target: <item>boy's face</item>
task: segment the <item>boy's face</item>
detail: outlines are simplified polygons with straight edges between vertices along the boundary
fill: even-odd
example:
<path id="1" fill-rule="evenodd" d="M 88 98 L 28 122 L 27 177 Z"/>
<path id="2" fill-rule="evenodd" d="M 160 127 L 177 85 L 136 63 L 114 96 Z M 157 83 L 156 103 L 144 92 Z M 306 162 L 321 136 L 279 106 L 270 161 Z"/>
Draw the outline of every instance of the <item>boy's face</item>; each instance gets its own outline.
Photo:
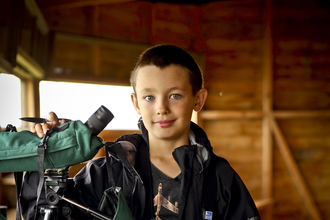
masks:
<path id="1" fill-rule="evenodd" d="M 153 65 L 149 65 L 137 69 L 136 88 L 135 87 L 136 95 L 132 94 L 132 100 L 136 110 L 142 117 L 145 125 L 149 133 L 149 139 L 154 138 L 164 140 L 181 140 L 188 141 L 192 111 L 194 110 L 198 111 L 204 104 L 206 96 L 206 91 L 202 90 L 194 97 L 192 93 L 192 88 L 189 82 L 188 74 L 184 68 L 175 65 L 171 65 L 163 69 L 161 69 Z"/>

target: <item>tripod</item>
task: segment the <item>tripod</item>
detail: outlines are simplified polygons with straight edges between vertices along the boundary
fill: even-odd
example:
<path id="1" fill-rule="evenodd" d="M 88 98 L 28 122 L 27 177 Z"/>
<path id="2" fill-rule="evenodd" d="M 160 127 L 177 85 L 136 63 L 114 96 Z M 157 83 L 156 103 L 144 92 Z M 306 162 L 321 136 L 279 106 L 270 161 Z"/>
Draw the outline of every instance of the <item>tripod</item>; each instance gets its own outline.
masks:
<path id="1" fill-rule="evenodd" d="M 73 180 L 69 176 L 69 167 L 58 169 L 50 169 L 46 170 L 44 174 L 45 178 L 45 190 L 46 200 L 49 206 L 42 207 L 39 212 L 44 216 L 44 220 L 71 220 L 71 215 L 72 211 L 68 204 L 69 203 L 78 207 L 86 211 L 86 212 L 99 219 L 106 220 L 112 220 L 112 218 L 101 213 L 95 210 L 88 208 L 65 197 L 65 194 L 68 188 L 73 187 Z"/>

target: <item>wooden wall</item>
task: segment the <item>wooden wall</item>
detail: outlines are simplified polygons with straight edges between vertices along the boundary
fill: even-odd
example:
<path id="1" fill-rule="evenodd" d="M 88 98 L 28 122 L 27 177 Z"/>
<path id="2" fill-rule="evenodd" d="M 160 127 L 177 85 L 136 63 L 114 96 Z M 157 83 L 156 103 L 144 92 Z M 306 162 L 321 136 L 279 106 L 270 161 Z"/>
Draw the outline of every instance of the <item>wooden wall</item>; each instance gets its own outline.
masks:
<path id="1" fill-rule="evenodd" d="M 330 117 L 330 7 L 326 1 L 307 1 L 285 0 L 268 1 L 248 0 L 216 2 L 200 5 L 174 5 L 161 3 L 135 2 L 107 5 L 88 6 L 79 8 L 48 7 L 46 1 L 37 1 L 43 12 L 51 30 L 116 42 L 145 46 L 163 43 L 171 43 L 182 47 L 203 57 L 205 85 L 210 95 L 200 116 L 201 124 L 208 134 L 217 155 L 225 157 L 239 174 L 247 186 L 255 200 L 271 199 L 272 214 L 261 210 L 264 219 L 330 219 Z M 98 48 L 87 49 L 78 45 L 72 54 L 57 54 L 48 75 L 48 79 L 56 79 L 54 72 L 56 67 L 67 69 L 81 64 L 86 65 L 85 61 L 91 63 L 89 71 L 92 72 L 109 61 L 104 58 L 98 60 L 94 55 L 99 56 Z M 128 82 L 129 72 L 126 65 L 135 59 L 128 54 L 116 54 L 117 50 L 108 50 L 107 55 L 120 58 L 114 61 L 123 74 L 121 83 Z M 112 71 L 87 76 L 96 81 L 119 83 L 115 80 L 111 80 Z M 87 70 L 78 68 L 69 74 L 76 76 Z M 65 44 L 58 42 L 58 48 L 65 49 Z M 97 78 L 101 75 L 109 78 Z M 122 63 L 123 59 L 130 62 Z"/>
<path id="2" fill-rule="evenodd" d="M 255 201 L 262 199 L 262 117 L 255 118 L 231 117 L 230 114 L 234 112 L 247 111 L 262 111 L 263 54 L 265 31 L 264 25 L 265 7 L 263 3 L 252 3 L 243 4 L 227 3 L 213 3 L 203 7 L 203 34 L 205 42 L 205 52 L 206 56 L 205 67 L 205 80 L 209 95 L 203 111 L 201 115 L 203 127 L 206 131 L 213 145 L 215 153 L 220 156 L 226 158 L 233 167 L 239 174 L 246 185 Z M 224 116 L 224 112 L 228 112 L 229 116 Z M 207 117 L 207 113 L 212 116 Z"/>
<path id="3" fill-rule="evenodd" d="M 330 68 L 329 64 L 330 54 L 330 15 L 329 4 L 312 5 L 307 2 L 300 4 L 289 5 L 283 1 L 279 1 L 278 6 L 274 8 L 274 33 L 273 37 L 274 65 L 274 110 L 297 110 L 301 111 L 312 110 L 329 110 L 330 102 Z M 323 219 L 330 219 L 330 175 L 329 171 L 330 149 L 330 118 L 312 118 L 305 117 L 297 118 L 278 119 L 278 124 L 286 140 L 304 180 Z M 297 191 L 279 151 L 275 147 L 274 156 L 274 197 L 275 201 L 274 217 L 281 218 L 308 219 L 308 211 Z"/>

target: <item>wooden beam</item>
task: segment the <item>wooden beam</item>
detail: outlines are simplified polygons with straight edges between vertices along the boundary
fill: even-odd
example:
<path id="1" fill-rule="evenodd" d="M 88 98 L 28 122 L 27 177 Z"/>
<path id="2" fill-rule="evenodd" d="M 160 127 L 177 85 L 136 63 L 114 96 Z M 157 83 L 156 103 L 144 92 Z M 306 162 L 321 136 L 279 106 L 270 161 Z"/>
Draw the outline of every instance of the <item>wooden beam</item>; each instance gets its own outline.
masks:
<path id="1" fill-rule="evenodd" d="M 39 117 L 40 115 L 40 107 L 39 98 L 40 100 L 39 93 L 39 80 L 31 79 L 23 79 L 25 80 L 21 80 L 21 85 L 22 115 L 24 118 L 25 116 L 32 117 Z M 26 127 L 30 124 L 24 123 L 22 123 L 22 127 Z"/>
<path id="2" fill-rule="evenodd" d="M 255 204 L 258 210 L 260 210 L 268 207 L 274 203 L 272 202 L 274 202 L 272 198 L 266 198 L 264 199 L 260 199 L 255 201 Z"/>
<path id="3" fill-rule="evenodd" d="M 199 114 L 201 118 L 201 119 L 206 120 L 228 119 L 261 119 L 263 116 L 263 112 L 258 110 L 254 111 L 236 110 L 238 111 L 232 110 L 227 111 L 223 110 L 204 110 L 206 111 L 201 111 Z"/>
<path id="4" fill-rule="evenodd" d="M 284 136 L 274 118 L 272 118 L 271 121 L 271 127 L 278 147 L 283 159 L 286 166 L 299 193 L 304 204 L 312 219 L 316 220 L 320 220 L 322 219 L 311 194 L 301 174 L 293 156 L 284 137 Z"/>
<path id="5" fill-rule="evenodd" d="M 27 53 L 21 48 L 19 46 L 18 51 L 18 52 L 16 56 L 17 63 L 21 66 L 28 71 L 28 72 L 33 78 L 42 79 L 44 78 L 45 74 L 45 72 L 43 68 Z"/>
<path id="6" fill-rule="evenodd" d="M 289 118 L 329 118 L 330 116 L 330 110 L 319 110 L 301 111 L 279 111 L 279 110 L 274 112 L 274 117 L 277 118 L 282 118 L 280 119 Z"/>
<path id="7" fill-rule="evenodd" d="M 100 16 L 100 12 L 98 11 L 100 11 L 99 7 L 95 6 L 94 6 L 92 10 L 92 21 L 93 33 L 98 34 L 100 34 L 100 21 L 99 23 Z"/>
<path id="8" fill-rule="evenodd" d="M 273 49 L 272 34 L 273 12 L 273 0 L 266 0 L 265 5 L 265 9 L 264 13 L 265 17 L 265 34 L 263 52 L 263 72 L 262 95 L 262 108 L 264 116 L 262 120 L 262 198 L 272 198 L 273 194 L 273 150 L 271 134 L 270 123 L 270 118 L 272 114 L 273 110 Z M 268 219 L 272 219 L 272 208 L 270 205 L 267 210 L 265 218 Z"/>
<path id="9" fill-rule="evenodd" d="M 91 52 L 92 56 L 91 59 L 93 60 L 92 65 L 93 63 L 93 74 L 97 76 L 99 76 L 101 73 L 101 57 L 100 46 L 98 45 L 96 45 L 92 47 L 92 54 Z"/>
<path id="10" fill-rule="evenodd" d="M 199 116 L 204 120 L 209 120 L 232 119 L 262 119 L 266 114 L 261 111 L 255 110 L 248 111 L 246 110 L 204 110 L 199 113 Z M 309 118 L 329 118 L 330 116 L 330 110 L 318 110 L 302 111 L 296 110 L 298 111 L 284 110 L 273 110 L 272 113 L 273 116 L 278 119 L 282 119 Z"/>
<path id="11" fill-rule="evenodd" d="M 134 1 L 135 0 L 51 0 L 43 1 L 45 0 L 43 0 L 37 1 L 38 4 L 41 9 L 52 10 L 60 10 L 74 8 L 89 6 L 103 5 L 110 4 L 122 3 Z"/>
<path id="12" fill-rule="evenodd" d="M 91 37 L 73 34 L 58 32 L 55 37 L 55 41 L 68 41 L 79 42 L 84 43 L 88 45 L 94 45 L 116 47 L 120 48 L 123 50 L 136 50 L 143 51 L 148 48 L 150 47 L 150 45 L 138 43 L 123 42 L 123 41 L 116 40 L 112 40 L 94 37 Z"/>
<path id="13" fill-rule="evenodd" d="M 12 73 L 12 65 L 6 60 L 4 58 L 0 57 L 0 73 Z"/>
<path id="14" fill-rule="evenodd" d="M 14 68 L 13 69 L 13 74 L 22 80 L 27 79 L 32 80 L 33 78 L 32 76 L 23 69 L 17 66 Z"/>
<path id="15" fill-rule="evenodd" d="M 7 32 L 7 38 L 6 42 L 0 42 L 5 45 L 5 51 L 4 57 L 12 66 L 12 67 L 16 66 L 16 60 L 17 48 L 19 40 L 20 30 L 23 19 L 22 18 L 24 6 L 24 2 L 22 1 L 10 1 L 10 17 L 9 19 L 10 23 Z"/>
<path id="16" fill-rule="evenodd" d="M 25 4 L 31 15 L 35 17 L 36 18 L 36 22 L 37 26 L 41 33 L 45 35 L 49 33 L 49 28 L 46 21 L 43 16 L 43 15 L 35 1 L 36 0 L 25 0 Z"/>

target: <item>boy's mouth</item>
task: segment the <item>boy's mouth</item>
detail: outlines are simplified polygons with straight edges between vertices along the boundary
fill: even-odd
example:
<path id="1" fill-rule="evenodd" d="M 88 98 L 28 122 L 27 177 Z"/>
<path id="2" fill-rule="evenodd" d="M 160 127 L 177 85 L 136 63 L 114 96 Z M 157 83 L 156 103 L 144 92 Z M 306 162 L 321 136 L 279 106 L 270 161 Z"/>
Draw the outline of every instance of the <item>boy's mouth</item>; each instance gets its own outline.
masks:
<path id="1" fill-rule="evenodd" d="M 163 128 L 166 127 L 167 127 L 171 126 L 174 122 L 176 120 L 166 120 L 162 121 L 158 121 L 153 124 L 155 124 Z"/>

